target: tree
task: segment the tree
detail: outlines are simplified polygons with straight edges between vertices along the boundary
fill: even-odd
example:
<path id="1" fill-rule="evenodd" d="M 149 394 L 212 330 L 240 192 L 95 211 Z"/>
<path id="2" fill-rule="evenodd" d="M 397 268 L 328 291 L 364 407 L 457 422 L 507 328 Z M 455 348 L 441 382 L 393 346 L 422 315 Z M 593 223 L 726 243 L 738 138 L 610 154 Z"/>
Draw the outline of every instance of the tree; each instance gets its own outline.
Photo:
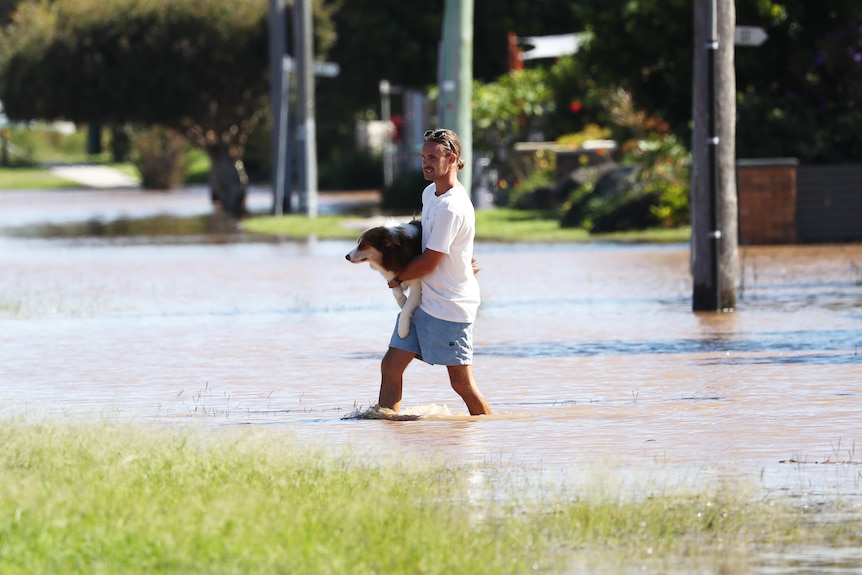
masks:
<path id="1" fill-rule="evenodd" d="M 736 0 L 739 24 L 764 27 L 770 37 L 762 47 L 736 49 L 738 150 L 740 157 L 794 156 L 813 163 L 854 161 L 862 155 L 862 131 L 858 130 L 862 112 L 858 105 L 862 80 L 862 0 L 824 0 L 813 3 L 808 0 Z M 579 0 L 572 8 L 595 37 L 578 55 L 589 78 L 601 87 L 621 86 L 633 95 L 635 107 L 667 121 L 682 141 L 690 141 L 691 131 L 692 9 L 690 0 L 642 0 L 613 6 L 602 0 Z"/>
<path id="2" fill-rule="evenodd" d="M 15 11 L 16 7 L 20 0 L 0 0 L 0 25 L 5 25 L 9 23 L 11 15 Z"/>
<path id="3" fill-rule="evenodd" d="M 738 3 L 739 23 L 762 26 L 769 35 L 768 41 L 755 49 L 740 48 L 737 53 L 737 74 L 739 89 L 738 143 L 740 157 L 770 157 L 793 156 L 807 163 L 833 163 L 858 162 L 862 154 L 862 133 L 858 128 L 862 120 L 859 104 L 862 92 L 862 0 L 824 0 L 813 3 L 802 0 L 787 0 L 780 2 L 750 1 Z"/>
<path id="4" fill-rule="evenodd" d="M 76 122 L 159 124 L 185 133 L 195 143 L 205 149 L 212 162 L 210 184 L 213 200 L 232 216 L 240 216 L 245 212 L 246 179 L 242 159 L 245 143 L 267 105 L 267 0 L 153 0 L 144 3 L 131 0 L 58 0 L 53 3 L 23 2 L 3 34 L 0 56 L 0 96 L 10 117 L 16 119 L 65 119 Z"/>
<path id="5" fill-rule="evenodd" d="M 527 140 L 531 130 L 544 131 L 546 117 L 553 101 L 548 72 L 540 69 L 528 69 L 511 72 L 498 78 L 496 82 L 485 84 L 475 83 L 473 90 L 473 129 L 474 149 L 489 159 L 493 168 L 498 170 L 500 179 L 513 182 L 527 177 L 527 171 L 515 161 L 511 153 L 515 143 Z"/>
<path id="6" fill-rule="evenodd" d="M 379 83 L 385 78 L 394 86 L 423 90 L 437 83 L 437 58 L 441 37 L 444 0 L 345 0 L 332 16 L 339 35 L 329 54 L 330 59 L 340 64 L 341 70 L 338 78 L 320 84 L 317 92 L 318 100 L 321 158 L 353 141 L 352 129 L 356 118 L 378 110 L 380 100 Z M 522 36 L 575 32 L 583 27 L 577 22 L 571 9 L 572 0 L 474 0 L 474 78 L 484 82 L 493 81 L 507 72 L 507 33 L 513 31 Z M 393 111 L 398 113 L 399 100 L 393 100 Z"/>
<path id="7" fill-rule="evenodd" d="M 646 111 L 648 115 L 664 119 L 681 140 L 688 141 L 690 134 L 692 91 L 691 85 L 693 28 L 692 17 L 692 2 L 688 0 L 644 0 L 614 4 L 601 0 L 580 0 L 571 7 L 579 20 L 587 23 L 586 30 L 592 33 L 592 40 L 579 51 L 577 57 L 582 63 L 583 73 L 599 87 L 610 88 L 620 87 L 632 95 L 635 109 Z"/>

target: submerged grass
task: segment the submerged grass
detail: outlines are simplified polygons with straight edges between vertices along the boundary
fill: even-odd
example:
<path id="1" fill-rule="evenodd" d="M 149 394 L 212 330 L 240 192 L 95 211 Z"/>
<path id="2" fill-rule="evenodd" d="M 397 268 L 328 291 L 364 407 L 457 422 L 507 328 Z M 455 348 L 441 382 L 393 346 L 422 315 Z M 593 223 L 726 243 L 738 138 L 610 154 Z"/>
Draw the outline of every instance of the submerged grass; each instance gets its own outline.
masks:
<path id="1" fill-rule="evenodd" d="M 796 508 L 731 488 L 699 493 L 664 492 L 635 496 L 602 492 L 566 496 L 559 493 L 528 496 L 514 484 L 504 498 L 498 486 L 478 485 L 468 469 L 437 463 L 367 461 L 351 456 L 335 456 L 294 442 L 286 434 L 255 430 L 209 430 L 102 424 L 35 424 L 5 421 L 0 426 L 0 572 L 11 574 L 66 573 L 257 573 L 485 573 L 564 572 L 575 563 L 600 561 L 606 557 L 696 558 L 724 564 L 729 551 L 744 555 L 754 546 L 781 547 L 801 541 L 859 545 L 860 522 L 820 528 Z"/>

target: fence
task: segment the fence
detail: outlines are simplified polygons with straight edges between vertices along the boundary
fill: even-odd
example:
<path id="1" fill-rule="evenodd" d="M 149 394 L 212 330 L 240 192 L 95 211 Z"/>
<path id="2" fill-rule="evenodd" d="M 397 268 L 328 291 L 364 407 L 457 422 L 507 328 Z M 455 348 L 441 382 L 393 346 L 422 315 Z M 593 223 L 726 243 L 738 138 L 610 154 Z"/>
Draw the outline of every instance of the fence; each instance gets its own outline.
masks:
<path id="1" fill-rule="evenodd" d="M 743 245 L 830 242 L 849 242 L 862 241 L 862 165 L 799 166 L 797 160 L 790 158 L 760 160 L 739 160 L 737 164 L 737 186 L 739 210 L 739 243 Z"/>

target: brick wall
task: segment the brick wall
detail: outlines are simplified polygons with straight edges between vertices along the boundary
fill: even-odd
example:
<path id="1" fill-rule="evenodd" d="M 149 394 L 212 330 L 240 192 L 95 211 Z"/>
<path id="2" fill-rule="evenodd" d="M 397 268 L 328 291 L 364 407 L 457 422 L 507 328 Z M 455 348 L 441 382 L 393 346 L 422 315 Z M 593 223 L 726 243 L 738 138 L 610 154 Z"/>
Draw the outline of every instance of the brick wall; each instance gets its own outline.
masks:
<path id="1" fill-rule="evenodd" d="M 798 160 L 790 158 L 757 160 L 738 160 L 737 165 L 738 227 L 739 245 L 766 244 L 782 244 L 795 243 L 797 239 L 796 207 L 797 203 L 797 174 Z"/>

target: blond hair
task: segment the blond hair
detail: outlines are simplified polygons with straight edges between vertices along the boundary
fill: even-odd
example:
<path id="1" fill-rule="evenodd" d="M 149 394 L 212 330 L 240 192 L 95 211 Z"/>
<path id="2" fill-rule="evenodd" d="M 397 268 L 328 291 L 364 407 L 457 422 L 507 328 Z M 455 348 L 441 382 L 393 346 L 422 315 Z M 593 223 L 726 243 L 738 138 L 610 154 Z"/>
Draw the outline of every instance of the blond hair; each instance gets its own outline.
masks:
<path id="1" fill-rule="evenodd" d="M 457 134 L 453 131 L 448 129 L 439 128 L 437 129 L 429 130 L 424 133 L 424 141 L 429 141 L 441 144 L 447 148 L 448 152 L 454 155 L 457 159 L 457 170 L 464 169 L 465 163 L 461 156 L 461 152 L 462 148 L 460 140 Z"/>

